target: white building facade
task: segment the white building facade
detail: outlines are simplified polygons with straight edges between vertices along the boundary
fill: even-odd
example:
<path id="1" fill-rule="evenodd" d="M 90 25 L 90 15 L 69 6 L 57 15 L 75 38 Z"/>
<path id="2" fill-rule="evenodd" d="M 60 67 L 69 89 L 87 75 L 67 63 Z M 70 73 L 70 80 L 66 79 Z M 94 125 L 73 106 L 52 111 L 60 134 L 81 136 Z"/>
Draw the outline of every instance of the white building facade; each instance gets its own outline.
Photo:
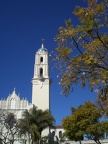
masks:
<path id="1" fill-rule="evenodd" d="M 15 87 L 11 95 L 10 93 L 9 96 L 6 98 L 8 99 L 4 99 L 2 100 L 1 98 L 0 103 L 0 110 L 2 110 L 6 111 L 7 110 L 11 112 L 15 112 L 13 113 L 17 115 L 16 116 L 17 119 L 21 118 L 22 112 L 27 109 L 29 109 L 32 105 L 27 101 L 29 100 L 22 98 L 24 99 L 20 99 L 20 96 L 16 94 Z"/>
<path id="2" fill-rule="evenodd" d="M 0 139 L 1 139 L 5 142 L 0 143 L 0 144 L 11 143 L 12 139 L 13 140 L 15 144 L 21 144 L 23 140 L 24 142 L 25 140 L 25 138 L 21 138 L 19 137 L 18 132 L 19 131 L 17 125 L 18 123 L 16 122 L 14 126 L 13 127 L 13 128 L 10 127 L 12 122 L 11 120 L 11 122 L 8 127 L 7 125 L 6 127 L 5 121 L 7 116 L 9 119 L 9 115 L 14 114 L 14 115 L 16 119 L 20 119 L 22 116 L 23 111 L 25 111 L 25 110 L 30 108 L 31 106 L 32 108 L 32 104 L 29 103 L 28 100 L 24 99 L 25 98 L 21 99 L 20 100 L 20 96 L 16 94 L 15 88 L 12 93 L 13 94 L 9 94 L 9 97 L 8 95 L 7 99 L 0 100 Z M 27 140 L 28 138 L 28 137 L 26 138 Z"/>

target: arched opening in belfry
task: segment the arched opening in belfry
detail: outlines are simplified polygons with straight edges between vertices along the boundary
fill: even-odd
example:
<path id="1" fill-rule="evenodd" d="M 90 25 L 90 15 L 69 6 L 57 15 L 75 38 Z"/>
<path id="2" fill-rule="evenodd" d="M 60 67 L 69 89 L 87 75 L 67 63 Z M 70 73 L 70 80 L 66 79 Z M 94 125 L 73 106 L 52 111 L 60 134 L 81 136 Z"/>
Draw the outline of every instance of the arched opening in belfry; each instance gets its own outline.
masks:
<path id="1" fill-rule="evenodd" d="M 40 61 L 42 64 L 43 60 L 43 57 L 40 57 Z"/>
<path id="2" fill-rule="evenodd" d="M 40 68 L 40 75 L 42 78 L 43 74 L 43 68 Z"/>

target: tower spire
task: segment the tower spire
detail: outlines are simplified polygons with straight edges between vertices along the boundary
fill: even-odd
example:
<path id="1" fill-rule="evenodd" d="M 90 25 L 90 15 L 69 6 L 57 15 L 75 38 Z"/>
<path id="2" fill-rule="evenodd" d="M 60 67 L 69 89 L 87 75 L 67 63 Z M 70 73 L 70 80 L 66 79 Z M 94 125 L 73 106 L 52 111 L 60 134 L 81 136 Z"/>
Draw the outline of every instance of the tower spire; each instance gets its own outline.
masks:
<path id="1" fill-rule="evenodd" d="M 13 93 L 16 93 L 16 89 L 14 87 Z"/>
<path id="2" fill-rule="evenodd" d="M 42 39 L 42 48 L 44 48 L 44 40 L 46 39 Z"/>

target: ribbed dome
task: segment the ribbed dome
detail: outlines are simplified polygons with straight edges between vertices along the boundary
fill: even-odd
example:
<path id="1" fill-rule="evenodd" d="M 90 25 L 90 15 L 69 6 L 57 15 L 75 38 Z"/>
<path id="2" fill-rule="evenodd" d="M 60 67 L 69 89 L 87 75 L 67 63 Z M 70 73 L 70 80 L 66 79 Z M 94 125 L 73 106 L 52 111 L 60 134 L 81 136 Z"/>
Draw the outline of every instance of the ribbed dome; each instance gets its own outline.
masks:
<path id="1" fill-rule="evenodd" d="M 43 43 L 41 47 L 38 51 L 39 52 L 44 51 L 48 52 L 47 51 L 46 47 L 45 49 Z"/>

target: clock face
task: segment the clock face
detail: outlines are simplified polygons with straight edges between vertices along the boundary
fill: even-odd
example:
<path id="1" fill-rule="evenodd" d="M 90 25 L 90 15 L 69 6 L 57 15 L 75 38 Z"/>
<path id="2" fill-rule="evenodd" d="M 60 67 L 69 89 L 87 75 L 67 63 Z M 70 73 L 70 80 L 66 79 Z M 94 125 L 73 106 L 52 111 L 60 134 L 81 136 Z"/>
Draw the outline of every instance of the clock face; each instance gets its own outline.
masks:
<path id="1" fill-rule="evenodd" d="M 46 81 L 45 80 L 45 78 L 41 76 L 40 75 L 39 80 L 42 82 Z"/>

